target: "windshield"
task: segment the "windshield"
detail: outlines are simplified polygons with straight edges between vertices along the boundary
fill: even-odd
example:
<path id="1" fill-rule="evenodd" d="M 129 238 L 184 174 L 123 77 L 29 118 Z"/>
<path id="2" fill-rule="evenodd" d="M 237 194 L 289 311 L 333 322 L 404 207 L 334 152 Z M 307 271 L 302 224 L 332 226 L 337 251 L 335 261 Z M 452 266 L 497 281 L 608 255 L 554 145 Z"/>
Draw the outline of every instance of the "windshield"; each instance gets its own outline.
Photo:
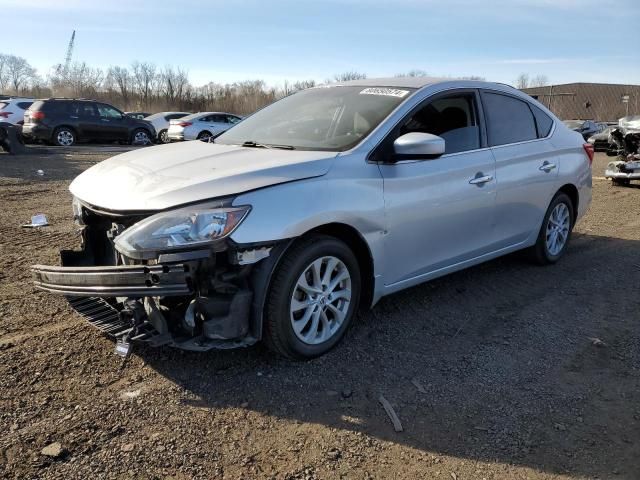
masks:
<path id="1" fill-rule="evenodd" d="M 214 143 L 254 146 L 286 146 L 291 148 L 313 150 L 344 151 L 354 146 L 365 137 L 405 99 L 409 96 L 414 89 L 406 88 L 401 89 L 342 86 L 333 86 L 308 89 L 289 96 L 266 107 L 247 118 L 217 138 Z"/>

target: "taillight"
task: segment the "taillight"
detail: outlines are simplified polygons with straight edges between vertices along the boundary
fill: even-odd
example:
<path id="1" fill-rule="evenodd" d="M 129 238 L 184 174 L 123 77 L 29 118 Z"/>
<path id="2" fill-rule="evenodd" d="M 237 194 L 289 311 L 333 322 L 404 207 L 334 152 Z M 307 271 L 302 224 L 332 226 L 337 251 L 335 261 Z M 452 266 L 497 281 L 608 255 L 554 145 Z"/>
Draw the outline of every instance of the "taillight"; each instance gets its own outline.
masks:
<path id="1" fill-rule="evenodd" d="M 192 125 L 192 123 L 190 122 L 180 122 L 176 125 L 183 127 L 187 127 Z"/>
<path id="2" fill-rule="evenodd" d="M 5 119 L 9 117 L 12 113 L 13 112 L 7 112 L 1 111 L 0 113 L 0 117 L 5 118 Z"/>
<path id="3" fill-rule="evenodd" d="M 31 112 L 30 116 L 32 120 L 38 120 L 36 121 L 43 120 L 45 117 L 45 113 L 41 111 L 34 111 L 36 112 Z"/>
<path id="4" fill-rule="evenodd" d="M 583 146 L 589 161 L 589 165 L 591 166 L 593 161 L 595 151 L 594 149 L 594 145 L 590 143 L 584 143 Z"/>

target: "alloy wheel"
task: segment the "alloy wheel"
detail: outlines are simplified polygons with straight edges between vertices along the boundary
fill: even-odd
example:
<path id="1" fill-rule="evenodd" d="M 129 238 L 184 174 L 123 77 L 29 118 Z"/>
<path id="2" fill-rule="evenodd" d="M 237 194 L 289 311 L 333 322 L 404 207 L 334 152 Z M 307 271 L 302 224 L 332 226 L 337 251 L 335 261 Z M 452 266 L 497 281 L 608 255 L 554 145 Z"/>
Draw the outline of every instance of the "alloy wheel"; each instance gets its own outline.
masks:
<path id="1" fill-rule="evenodd" d="M 290 302 L 290 318 L 294 333 L 302 342 L 312 345 L 316 345 L 327 341 L 332 338 L 340 328 L 346 318 L 352 298 L 350 273 L 344 262 L 333 256 L 326 256 L 317 259 L 306 267 L 296 282 Z"/>
<path id="2" fill-rule="evenodd" d="M 74 137 L 72 133 L 70 131 L 66 130 L 61 130 L 63 131 L 58 132 L 56 138 L 58 144 L 64 146 L 71 146 L 74 142 Z"/>
<path id="3" fill-rule="evenodd" d="M 558 203 L 552 211 L 549 217 L 546 229 L 546 246 L 550 255 L 555 256 L 561 252 L 567 241 L 570 229 L 570 212 L 566 204 L 562 203 Z"/>

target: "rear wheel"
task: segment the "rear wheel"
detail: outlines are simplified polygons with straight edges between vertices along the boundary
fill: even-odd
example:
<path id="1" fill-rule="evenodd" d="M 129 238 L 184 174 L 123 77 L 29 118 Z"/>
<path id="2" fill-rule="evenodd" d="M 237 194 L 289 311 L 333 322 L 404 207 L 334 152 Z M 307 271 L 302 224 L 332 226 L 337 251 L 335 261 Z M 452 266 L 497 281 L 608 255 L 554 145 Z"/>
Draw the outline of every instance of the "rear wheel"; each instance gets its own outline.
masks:
<path id="1" fill-rule="evenodd" d="M 203 131 L 198 134 L 197 139 L 205 142 L 211 141 L 210 140 L 212 136 L 212 134 L 211 133 L 207 131 Z"/>
<path id="2" fill-rule="evenodd" d="M 304 240 L 295 245 L 288 251 L 274 274 L 269 289 L 265 311 L 265 338 L 270 348 L 283 356 L 296 359 L 307 359 L 319 356 L 327 352 L 341 340 L 355 315 L 360 298 L 361 282 L 359 265 L 352 251 L 341 241 L 333 237 L 318 235 Z"/>
<path id="3" fill-rule="evenodd" d="M 62 146 L 71 146 L 76 143 L 76 139 L 75 132 L 71 129 L 67 127 L 58 127 L 54 132 L 53 137 L 53 141 L 55 145 Z"/>
<path id="4" fill-rule="evenodd" d="M 534 260 L 538 263 L 543 265 L 556 263 L 565 252 L 569 242 L 574 222 L 574 209 L 572 201 L 565 193 L 559 192 L 553 199 L 547 211 L 535 245 L 532 247 L 531 252 Z"/>
<path id="5" fill-rule="evenodd" d="M 168 136 L 168 132 L 167 129 L 164 129 L 159 132 L 158 137 L 159 142 L 163 144 L 166 144 L 170 142 L 170 140 Z"/>

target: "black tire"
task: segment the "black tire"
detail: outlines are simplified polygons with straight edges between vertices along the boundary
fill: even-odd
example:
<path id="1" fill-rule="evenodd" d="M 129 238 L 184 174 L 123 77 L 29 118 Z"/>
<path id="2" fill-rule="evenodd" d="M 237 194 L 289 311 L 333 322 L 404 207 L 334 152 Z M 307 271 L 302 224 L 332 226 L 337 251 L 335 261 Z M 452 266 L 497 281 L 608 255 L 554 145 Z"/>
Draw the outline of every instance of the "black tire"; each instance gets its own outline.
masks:
<path id="1" fill-rule="evenodd" d="M 209 140 L 213 135 L 208 131 L 203 131 L 198 134 L 197 139 L 201 141 L 209 141 Z"/>
<path id="2" fill-rule="evenodd" d="M 630 180 L 628 179 L 619 179 L 613 178 L 612 181 L 612 185 L 615 186 L 629 186 L 630 184 Z"/>
<path id="3" fill-rule="evenodd" d="M 74 130 L 68 127 L 59 127 L 54 130 L 52 138 L 53 145 L 62 146 L 70 146 L 74 145 L 77 141 L 76 134 Z"/>
<path id="4" fill-rule="evenodd" d="M 162 129 L 158 134 L 158 143 L 162 144 L 166 144 L 171 142 L 168 136 L 168 130 L 166 129 Z"/>
<path id="5" fill-rule="evenodd" d="M 535 245 L 530 250 L 530 254 L 533 261 L 541 265 L 547 265 L 556 263 L 562 256 L 565 252 L 570 242 L 572 232 L 575 221 L 575 216 L 573 203 L 566 193 L 558 192 L 551 201 L 546 213 Z M 554 210 L 559 204 L 563 204 L 567 207 L 569 214 L 569 228 L 566 240 L 560 251 L 554 254 L 549 251 L 547 239 L 547 229 L 551 215 Z"/>
<path id="6" fill-rule="evenodd" d="M 361 292 L 361 281 L 359 264 L 355 256 L 348 246 L 334 237 L 323 235 L 315 235 L 297 242 L 287 251 L 273 275 L 267 295 L 264 323 L 265 341 L 270 349 L 287 358 L 299 360 L 310 359 L 324 354 L 337 345 L 344 336 L 357 311 Z M 316 344 L 304 343 L 294 332 L 291 319 L 291 300 L 299 278 L 312 262 L 326 256 L 335 257 L 343 263 L 349 273 L 351 282 L 351 298 L 342 324 L 326 341 Z"/>
<path id="7" fill-rule="evenodd" d="M 143 128 L 138 128 L 132 132 L 129 144 L 134 145 L 139 144 L 146 145 L 151 144 L 151 135 L 149 131 Z M 142 138 L 143 134 L 146 136 L 146 140 L 137 140 L 136 137 Z"/>

